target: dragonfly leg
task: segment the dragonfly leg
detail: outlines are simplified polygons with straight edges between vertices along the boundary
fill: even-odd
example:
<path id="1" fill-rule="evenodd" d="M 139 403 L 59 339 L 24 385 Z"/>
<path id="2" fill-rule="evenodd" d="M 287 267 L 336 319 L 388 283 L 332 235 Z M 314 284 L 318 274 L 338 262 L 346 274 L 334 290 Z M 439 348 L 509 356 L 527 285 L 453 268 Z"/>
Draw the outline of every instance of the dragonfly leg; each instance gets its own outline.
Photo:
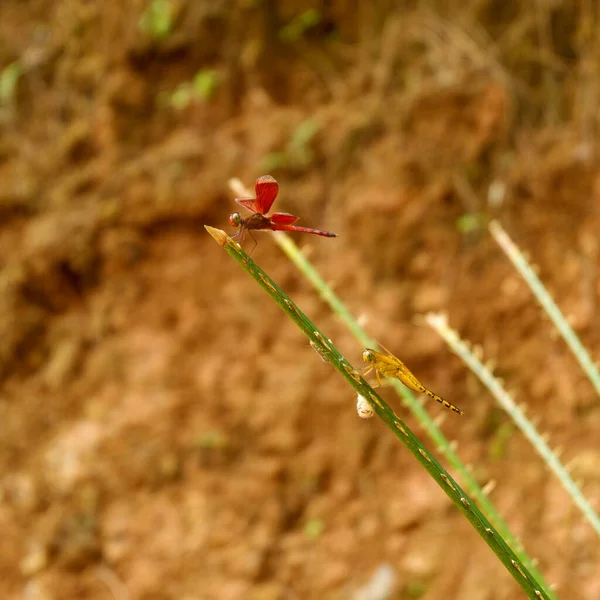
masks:
<path id="1" fill-rule="evenodd" d="M 242 225 L 235 234 L 231 236 L 233 240 L 238 240 L 238 244 L 244 241 L 246 233 L 246 228 Z"/>
<path id="2" fill-rule="evenodd" d="M 361 374 L 364 378 L 373 370 L 374 366 L 372 365 L 364 367 L 361 373 Z"/>
<path id="3" fill-rule="evenodd" d="M 375 368 L 374 364 L 369 366 L 365 367 L 362 373 L 362 376 L 365 377 Z M 379 374 L 377 370 L 375 370 L 376 375 L 379 383 L 376 385 L 373 384 L 372 387 L 378 387 L 382 384 L 379 378 Z"/>
<path id="4" fill-rule="evenodd" d="M 250 230 L 248 230 L 248 233 L 252 240 L 253 240 L 254 244 L 251 251 L 248 254 L 249 258 L 250 257 L 257 245 L 257 241 L 256 240 L 252 234 Z"/>

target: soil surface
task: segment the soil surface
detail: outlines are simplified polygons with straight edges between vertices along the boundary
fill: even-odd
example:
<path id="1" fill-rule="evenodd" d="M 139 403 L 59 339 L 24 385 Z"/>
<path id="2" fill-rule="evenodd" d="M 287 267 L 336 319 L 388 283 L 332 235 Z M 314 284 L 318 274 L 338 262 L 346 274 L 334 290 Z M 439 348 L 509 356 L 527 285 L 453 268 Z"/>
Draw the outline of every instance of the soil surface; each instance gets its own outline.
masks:
<path id="1" fill-rule="evenodd" d="M 521 3 L 460 2 L 446 15 L 429 2 L 374 8 L 363 2 L 254 1 L 90 2 L 83 0 L 2 0 L 0 13 L 0 598 L 156 600 L 434 599 L 499 600 L 525 597 L 521 589 L 449 499 L 379 419 L 358 419 L 353 392 L 336 371 L 315 353 L 299 330 L 204 230 L 204 223 L 232 232 L 227 216 L 238 209 L 227 181 L 234 176 L 251 186 L 256 177 L 270 172 L 282 187 L 274 208 L 301 216 L 300 224 L 335 231 L 339 239 L 295 235 L 318 269 L 372 336 L 394 351 L 426 385 L 464 409 L 460 418 L 427 401 L 480 483 L 497 482 L 489 497 L 563 600 L 600 598 L 600 551 L 597 536 L 553 475 L 481 384 L 419 315 L 442 310 L 459 334 L 478 346 L 561 455 L 593 506 L 600 510 L 600 405 L 594 389 L 486 228 L 488 220 L 496 217 L 528 256 L 593 357 L 600 357 L 600 173 L 597 152 L 597 47 L 586 33 L 599 27 L 583 7 L 551 2 L 529 15 Z M 276 246 L 269 233 L 260 233 L 252 257 L 358 368 L 363 349 Z M 443 462 L 432 443 L 389 388 L 381 394 Z"/>

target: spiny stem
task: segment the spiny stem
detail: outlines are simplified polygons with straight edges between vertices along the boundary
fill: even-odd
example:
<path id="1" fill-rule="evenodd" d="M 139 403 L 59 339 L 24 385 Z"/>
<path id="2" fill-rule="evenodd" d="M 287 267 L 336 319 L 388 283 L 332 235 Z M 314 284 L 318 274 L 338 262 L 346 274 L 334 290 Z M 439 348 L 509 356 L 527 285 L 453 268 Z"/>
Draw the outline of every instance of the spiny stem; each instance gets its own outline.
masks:
<path id="1" fill-rule="evenodd" d="M 590 523 L 596 532 L 600 535 L 600 519 L 581 491 L 569 475 L 559 458 L 552 450 L 531 422 L 503 387 L 501 383 L 458 336 L 457 332 L 448 327 L 446 315 L 429 313 L 425 318 L 428 323 L 448 344 L 452 349 L 476 375 L 492 394 L 531 443 L 559 480 L 561 484 Z"/>
<path id="2" fill-rule="evenodd" d="M 541 305 L 548 315 L 573 353 L 600 397 L 600 373 L 589 354 L 550 295 L 521 252 L 498 222 L 493 220 L 489 225 L 489 229 L 492 235 L 518 271 L 525 280 Z"/>
<path id="3" fill-rule="evenodd" d="M 303 314 L 299 308 L 247 255 L 225 232 L 205 225 L 208 232 L 242 267 L 269 295 L 308 337 L 312 346 L 317 349 L 321 357 L 329 361 L 355 390 L 369 402 L 372 408 L 434 479 L 451 500 L 473 525 L 480 535 L 501 560 L 509 572 L 531 599 L 549 599 L 554 598 L 541 584 L 453 478 L 446 471 L 407 426 L 375 392 L 337 349 L 331 341 Z"/>

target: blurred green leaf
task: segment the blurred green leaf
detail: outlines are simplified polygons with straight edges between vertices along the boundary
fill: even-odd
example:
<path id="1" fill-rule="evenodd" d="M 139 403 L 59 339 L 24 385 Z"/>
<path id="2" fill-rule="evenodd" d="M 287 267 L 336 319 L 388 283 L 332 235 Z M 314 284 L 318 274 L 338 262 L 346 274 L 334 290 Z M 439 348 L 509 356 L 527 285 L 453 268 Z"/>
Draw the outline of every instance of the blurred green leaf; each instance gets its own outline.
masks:
<path id="1" fill-rule="evenodd" d="M 192 85 L 195 97 L 205 101 L 211 100 L 219 84 L 219 73 L 215 70 L 207 69 L 205 70 L 198 71 L 193 80 Z"/>
<path id="2" fill-rule="evenodd" d="M 419 598 L 427 591 L 427 587 L 424 582 L 420 581 L 412 581 L 407 584 L 404 591 L 407 598 Z"/>
<path id="3" fill-rule="evenodd" d="M 196 447 L 203 449 L 223 449 L 229 447 L 229 441 L 225 435 L 217 431 L 206 431 L 197 435 L 194 441 Z"/>
<path id="4" fill-rule="evenodd" d="M 310 147 L 310 144 L 314 137 L 321 130 L 321 122 L 315 118 L 309 118 L 298 125 L 288 145 L 288 152 L 293 162 L 299 166 L 306 166 L 311 163 L 314 157 L 314 153 Z"/>
<path id="5" fill-rule="evenodd" d="M 186 108 L 190 103 L 192 98 L 192 89 L 188 81 L 179 85 L 174 91 L 171 95 L 169 99 L 169 105 L 177 110 L 182 110 Z"/>
<path id="6" fill-rule="evenodd" d="M 316 9 L 309 9 L 296 17 L 279 31 L 279 36 L 282 41 L 288 42 L 292 42 L 296 41 L 304 35 L 307 31 L 320 23 L 322 19 L 322 16 L 320 11 Z"/>
<path id="7" fill-rule="evenodd" d="M 173 24 L 173 12 L 171 4 L 169 0 L 151 0 L 146 9 L 140 18 L 139 23 L 140 29 L 152 36 L 155 39 L 165 39 L 171 32 Z"/>
<path id="8" fill-rule="evenodd" d="M 512 422 L 505 422 L 498 426 L 492 437 L 488 446 L 488 454 L 491 459 L 498 460 L 503 458 L 506 454 L 508 444 L 513 434 L 515 429 Z"/>
<path id="9" fill-rule="evenodd" d="M 10 102 L 14 99 L 18 82 L 23 73 L 23 69 L 21 64 L 19 61 L 15 61 L 3 69 L 0 73 L 0 103 L 6 103 Z"/>
<path id="10" fill-rule="evenodd" d="M 288 160 L 286 152 L 271 152 L 262 157 L 260 161 L 260 172 L 271 172 L 286 167 L 288 164 Z"/>
<path id="11" fill-rule="evenodd" d="M 219 84 L 218 70 L 201 70 L 196 74 L 191 82 L 187 81 L 180 84 L 170 95 L 168 101 L 168 105 L 177 110 L 182 110 L 186 108 L 195 100 L 199 100 L 203 102 L 209 101 L 212 97 Z"/>
<path id="12" fill-rule="evenodd" d="M 324 522 L 320 519 L 310 519 L 306 524 L 304 528 L 304 532 L 307 537 L 308 538 L 313 541 L 317 540 L 322 534 L 324 530 Z"/>
<path id="13" fill-rule="evenodd" d="M 464 234 L 468 234 L 482 229 L 484 226 L 484 221 L 482 215 L 478 213 L 468 213 L 458 218 L 456 222 L 456 227 L 458 231 Z"/>
<path id="14" fill-rule="evenodd" d="M 269 172 L 288 167 L 302 168 L 308 166 L 314 159 L 314 153 L 310 145 L 314 137 L 320 130 L 322 125 L 318 118 L 310 118 L 303 121 L 297 126 L 288 142 L 284 151 L 273 152 L 266 154 L 260 161 L 261 171 Z"/>

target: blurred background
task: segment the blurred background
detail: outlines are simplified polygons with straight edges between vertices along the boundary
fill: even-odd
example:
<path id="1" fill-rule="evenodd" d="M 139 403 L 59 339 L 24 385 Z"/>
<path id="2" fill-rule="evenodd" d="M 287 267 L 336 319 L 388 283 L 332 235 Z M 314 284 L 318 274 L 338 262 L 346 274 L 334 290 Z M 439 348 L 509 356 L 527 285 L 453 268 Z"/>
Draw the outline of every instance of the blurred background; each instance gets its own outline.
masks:
<path id="1" fill-rule="evenodd" d="M 600 79 L 600 5 L 593 0 L 496 1 L 236 0 L 1 0 L 0 19 L 0 593 L 1 598 L 157 600 L 435 599 L 498 600 L 522 597 L 522 591 L 462 515 L 378 419 L 360 420 L 350 388 L 246 273 L 204 232 L 204 223 L 232 232 L 227 216 L 238 209 L 226 182 L 235 175 L 251 188 L 257 176 L 272 174 L 282 187 L 273 209 L 300 215 L 300 224 L 335 231 L 340 238 L 294 237 L 370 333 L 406 362 L 424 384 L 464 409 L 464 418 L 449 414 L 442 427 L 481 482 L 497 481 L 491 499 L 562 599 L 600 598 L 599 547 L 595 533 L 505 414 L 434 332 L 414 320 L 426 311 L 444 311 L 459 333 L 478 345 L 551 439 L 596 508 L 600 498 L 599 404 L 592 387 L 490 235 L 485 223 L 496 217 L 537 265 L 541 276 L 593 356 L 599 357 L 598 280 L 600 201 L 598 142 Z M 257 233 L 256 260 L 358 368 L 362 349 L 279 250 L 268 233 Z M 423 432 L 389 389 L 381 393 L 417 433 Z M 444 409 L 429 402 L 432 415 Z"/>

